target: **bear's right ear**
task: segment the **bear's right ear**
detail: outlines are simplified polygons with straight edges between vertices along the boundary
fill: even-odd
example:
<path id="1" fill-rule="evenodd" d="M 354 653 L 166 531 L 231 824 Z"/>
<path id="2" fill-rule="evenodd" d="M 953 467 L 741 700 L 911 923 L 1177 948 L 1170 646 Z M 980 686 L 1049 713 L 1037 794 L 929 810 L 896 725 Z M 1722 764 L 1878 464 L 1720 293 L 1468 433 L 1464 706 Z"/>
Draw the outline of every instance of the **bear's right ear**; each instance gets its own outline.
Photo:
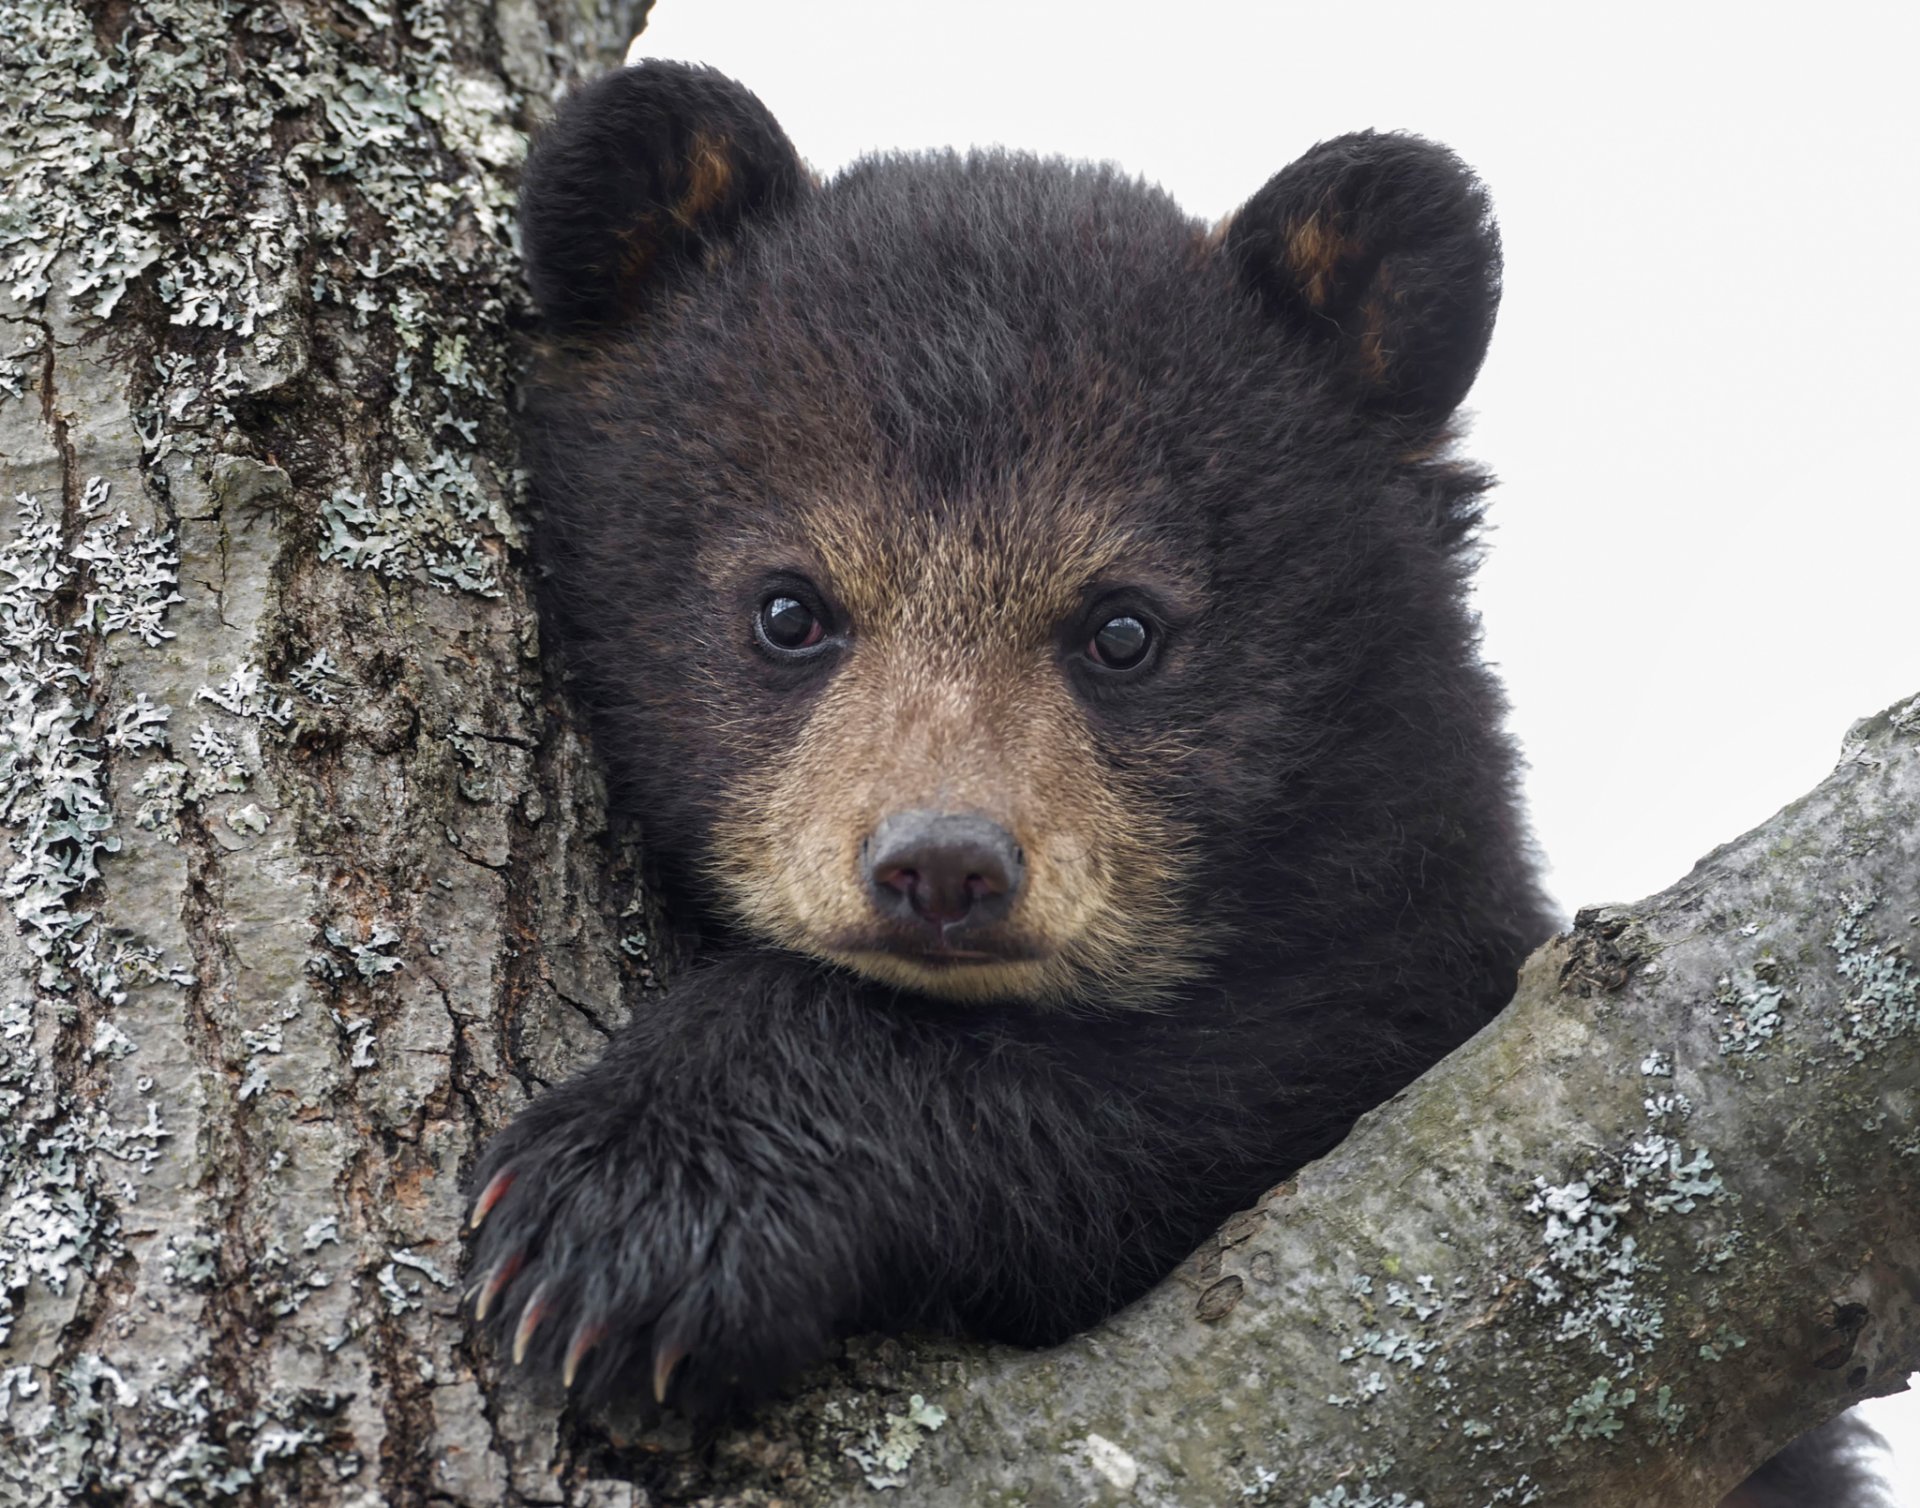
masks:
<path id="1" fill-rule="evenodd" d="M 798 201 L 809 189 L 808 175 L 790 142 L 764 105 L 745 88 L 709 68 L 649 60 L 611 73 L 570 95 L 536 141 L 524 174 L 521 201 L 522 242 L 535 301 L 549 327 L 571 336 L 594 336 L 630 324 L 657 296 L 755 217 L 776 212 Z"/>
<path id="2" fill-rule="evenodd" d="M 1502 263 L 1499 237 L 1486 190 L 1459 158 L 1440 145 L 1408 134 L 1361 132 L 1321 143 L 1265 184 L 1229 222 L 1224 243 L 1244 284 L 1343 380 L 1361 404 L 1419 433 L 1444 423 L 1470 387 L 1488 347 L 1500 296 Z"/>

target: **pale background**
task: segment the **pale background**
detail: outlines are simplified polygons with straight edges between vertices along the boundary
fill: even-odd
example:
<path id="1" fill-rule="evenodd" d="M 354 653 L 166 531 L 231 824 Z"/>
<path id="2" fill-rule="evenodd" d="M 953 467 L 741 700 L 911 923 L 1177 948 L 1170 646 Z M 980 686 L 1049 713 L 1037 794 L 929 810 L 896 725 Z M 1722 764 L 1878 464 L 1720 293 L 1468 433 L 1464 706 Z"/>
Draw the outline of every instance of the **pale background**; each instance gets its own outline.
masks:
<path id="1" fill-rule="evenodd" d="M 1920 691 L 1920 517 L 1913 474 L 1920 225 L 1920 6 L 1887 4 L 1784 9 L 1729 4 L 1584 6 L 1290 3 L 952 0 L 658 0 L 641 52 L 712 63 L 760 93 L 813 166 L 828 173 L 868 149 L 997 144 L 1116 161 L 1167 188 L 1197 217 L 1220 217 L 1315 140 L 1359 127 L 1410 128 L 1454 146 L 1492 186 L 1506 240 L 1508 286 L 1493 350 L 1474 393 L 1471 450 L 1503 478 L 1479 603 L 1530 762 L 1531 811 L 1563 905 L 1633 899 L 1668 885 L 1710 848 L 1759 822 L 1825 775 L 1850 721 Z M 1901 1508 L 1920 1508 L 1920 1406 L 1911 1395 L 1876 1405 L 1872 1418 L 1895 1445 Z"/>

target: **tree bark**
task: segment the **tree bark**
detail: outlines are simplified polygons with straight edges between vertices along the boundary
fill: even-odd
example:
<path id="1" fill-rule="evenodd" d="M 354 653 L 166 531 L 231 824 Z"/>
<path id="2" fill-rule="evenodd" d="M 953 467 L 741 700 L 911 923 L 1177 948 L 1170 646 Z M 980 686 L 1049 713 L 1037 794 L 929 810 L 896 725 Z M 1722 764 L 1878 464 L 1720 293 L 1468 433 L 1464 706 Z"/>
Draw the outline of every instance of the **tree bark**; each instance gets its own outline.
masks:
<path id="1" fill-rule="evenodd" d="M 0 491 L 12 513 L 0 550 L 6 737 L 0 812 L 9 843 L 0 1007 L 0 1500 L 39 1504 L 246 1501 L 328 1504 L 559 1501 L 552 1417 L 481 1389 L 456 1311 L 460 1168 L 531 1092 L 596 1051 L 628 979 L 644 980 L 646 928 L 614 895 L 597 776 L 540 674 L 534 616 L 514 562 L 517 476 L 508 405 L 517 278 L 511 214 L 524 128 L 574 67 L 617 57 L 646 0 L 324 0 L 27 0 L 0 13 Z"/>
<path id="2" fill-rule="evenodd" d="M 0 1503 L 566 1504 L 920 1502 L 924 1503 L 1705 1504 L 1796 1430 L 1920 1367 L 1920 986 L 1905 954 L 1920 906 L 1920 702 L 1862 726 L 1827 784 L 1648 903 L 1590 913 L 1529 965 L 1518 1002 L 1495 1026 L 1226 1231 L 1149 1299 L 1072 1345 L 1038 1357 L 948 1343 L 861 1339 L 791 1399 L 711 1442 L 575 1416 L 469 1345 L 458 1308 L 460 1176 L 487 1135 L 647 1000 L 659 930 L 549 671 L 519 566 L 510 394 L 516 279 L 510 204 L 525 125 L 572 69 L 609 59 L 646 8 L 547 0 L 32 1 L 0 12 L 0 490 L 8 511 L 0 547 L 0 819 L 7 839 L 0 1026 Z"/>

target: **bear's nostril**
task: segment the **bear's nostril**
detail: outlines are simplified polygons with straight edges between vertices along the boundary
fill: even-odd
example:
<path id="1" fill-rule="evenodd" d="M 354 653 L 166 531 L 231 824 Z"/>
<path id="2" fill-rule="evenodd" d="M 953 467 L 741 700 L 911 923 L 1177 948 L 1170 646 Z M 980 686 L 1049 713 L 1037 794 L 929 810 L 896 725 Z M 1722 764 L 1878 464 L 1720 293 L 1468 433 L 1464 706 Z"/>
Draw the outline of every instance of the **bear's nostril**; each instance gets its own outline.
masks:
<path id="1" fill-rule="evenodd" d="M 1010 910 L 1023 872 L 1021 851 L 1005 828 L 980 815 L 910 811 L 885 818 L 861 848 L 870 897 L 879 913 L 893 921 L 923 921 L 944 935 L 962 925 L 970 927 L 997 921 Z"/>
<path id="2" fill-rule="evenodd" d="M 966 890 L 975 901 L 1003 893 L 1005 888 L 1005 877 L 997 874 L 991 876 L 971 873 L 966 878 Z"/>

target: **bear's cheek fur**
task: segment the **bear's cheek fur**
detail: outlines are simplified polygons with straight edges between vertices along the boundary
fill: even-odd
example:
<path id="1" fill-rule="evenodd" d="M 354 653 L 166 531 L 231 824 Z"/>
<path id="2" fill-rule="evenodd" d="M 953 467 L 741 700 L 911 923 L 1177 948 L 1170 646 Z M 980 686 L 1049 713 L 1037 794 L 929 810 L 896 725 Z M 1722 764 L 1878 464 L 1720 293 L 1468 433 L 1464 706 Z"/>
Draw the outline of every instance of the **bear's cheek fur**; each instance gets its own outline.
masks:
<path id="1" fill-rule="evenodd" d="M 1170 766 L 1180 750 L 1135 750 L 1126 772 L 1106 760 L 1051 646 L 958 645 L 944 649 L 879 633 L 854 641 L 812 701 L 789 746 L 738 747 L 709 853 L 710 878 L 738 922 L 753 934 L 888 982 L 949 998 L 1142 1005 L 1192 973 L 1208 945 L 1207 927 L 1189 910 L 1189 838 L 1148 769 Z M 1017 902 L 995 940 L 1012 958 L 960 966 L 928 963 L 889 948 L 867 888 L 861 849 L 884 818 L 911 810 L 978 814 L 1006 828 L 1023 853 L 1025 872 Z"/>

